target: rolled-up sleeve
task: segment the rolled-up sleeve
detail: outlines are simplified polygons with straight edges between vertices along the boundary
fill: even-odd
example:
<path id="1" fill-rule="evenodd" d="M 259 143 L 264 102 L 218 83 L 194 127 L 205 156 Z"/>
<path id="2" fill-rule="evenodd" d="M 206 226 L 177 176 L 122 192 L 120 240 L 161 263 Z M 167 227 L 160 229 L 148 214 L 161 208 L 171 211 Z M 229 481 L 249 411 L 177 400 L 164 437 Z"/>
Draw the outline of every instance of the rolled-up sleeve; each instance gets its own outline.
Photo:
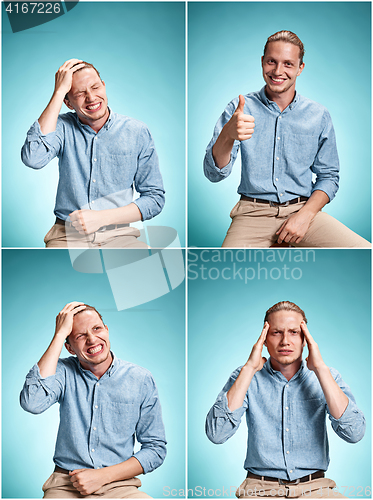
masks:
<path id="1" fill-rule="evenodd" d="M 333 429 L 340 438 L 350 443 L 355 443 L 361 440 L 365 433 L 366 424 L 363 412 L 358 408 L 350 388 L 343 380 L 339 373 L 335 369 L 331 368 L 330 370 L 335 380 L 349 400 L 348 405 L 341 417 L 339 419 L 335 419 L 330 413 L 328 407 L 327 409 L 331 423 Z"/>
<path id="2" fill-rule="evenodd" d="M 155 147 L 153 139 L 147 127 L 143 126 L 140 131 L 139 138 L 139 145 L 138 166 L 134 181 L 136 190 L 141 196 L 133 201 L 138 207 L 142 215 L 142 220 L 147 220 L 152 218 L 159 214 L 163 208 L 165 201 L 165 193 L 159 166 L 158 156 Z"/>
<path id="3" fill-rule="evenodd" d="M 248 406 L 248 399 L 246 394 L 242 407 L 232 411 L 228 408 L 227 393 L 240 373 L 241 368 L 234 371 L 218 396 L 214 404 L 207 415 L 205 427 L 206 434 L 210 441 L 216 444 L 221 444 L 228 440 L 237 430 L 241 422 L 241 420 Z"/>
<path id="4" fill-rule="evenodd" d="M 331 118 L 327 110 L 325 110 L 323 117 L 323 125 L 321 133 L 319 137 L 319 148 L 313 164 L 311 168 L 312 172 L 316 174 L 316 180 L 311 191 L 320 190 L 324 192 L 328 195 L 330 202 L 335 196 L 339 187 L 339 162 L 335 134 Z"/>
<path id="5" fill-rule="evenodd" d="M 236 160 L 240 144 L 240 141 L 235 141 L 232 149 L 230 161 L 228 164 L 221 169 L 216 166 L 212 153 L 212 149 L 224 126 L 231 118 L 238 104 L 238 98 L 230 103 L 228 105 L 219 119 L 215 126 L 213 136 L 207 147 L 203 165 L 204 171 L 204 175 L 212 182 L 218 182 L 229 176 L 232 171 L 233 166 Z"/>
<path id="6" fill-rule="evenodd" d="M 133 455 L 140 462 L 145 474 L 154 470 L 162 464 L 166 455 L 166 441 L 161 409 L 158 393 L 155 383 L 150 373 L 146 373 L 143 386 L 143 400 L 140 409 L 140 414 L 136 429 L 136 436 L 137 440 L 141 445 L 141 449 Z"/>
<path id="7" fill-rule="evenodd" d="M 22 160 L 25 165 L 34 169 L 41 169 L 60 153 L 62 142 L 62 124 L 59 119 L 57 123 L 56 130 L 47 134 L 43 134 L 38 121 L 35 121 L 33 125 L 30 128 L 27 134 L 26 139 L 21 151 L 21 156 Z"/>
<path id="8" fill-rule="evenodd" d="M 35 364 L 27 375 L 23 388 L 20 395 L 20 406 L 26 411 L 35 414 L 39 414 L 43 412 L 59 400 L 63 392 L 64 368 L 60 365 L 57 366 L 56 374 L 45 378 L 41 376 L 39 368 L 37 364 Z"/>

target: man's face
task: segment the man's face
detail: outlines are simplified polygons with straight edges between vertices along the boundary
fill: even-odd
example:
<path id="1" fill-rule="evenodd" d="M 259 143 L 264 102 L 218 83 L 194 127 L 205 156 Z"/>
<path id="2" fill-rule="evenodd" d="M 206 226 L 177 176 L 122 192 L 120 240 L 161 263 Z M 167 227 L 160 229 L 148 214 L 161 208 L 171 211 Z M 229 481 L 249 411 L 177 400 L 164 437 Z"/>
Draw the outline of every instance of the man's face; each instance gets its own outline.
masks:
<path id="1" fill-rule="evenodd" d="M 79 360 L 84 369 L 88 369 L 96 365 L 110 361 L 110 345 L 108 328 L 102 321 L 96 312 L 92 310 L 84 310 L 74 316 L 72 332 L 69 336 L 69 344 L 65 344 L 67 349 L 73 356 L 75 354 Z"/>
<path id="2" fill-rule="evenodd" d="M 293 88 L 293 91 L 296 82 L 296 78 L 300 75 L 304 67 L 304 63 L 300 64 L 300 58 L 299 60 L 300 51 L 299 47 L 291 43 L 280 41 L 268 43 L 266 52 L 262 59 L 263 76 L 267 86 L 271 93 L 277 94 L 281 94 L 286 92 Z"/>
<path id="3" fill-rule="evenodd" d="M 90 125 L 101 120 L 106 121 L 109 115 L 107 104 L 106 88 L 104 83 L 93 68 L 85 68 L 73 74 L 72 81 L 72 87 L 68 94 L 68 98 L 65 102 L 69 109 L 75 110 L 82 123 Z"/>
<path id="4" fill-rule="evenodd" d="M 296 312 L 290 311 L 280 311 L 270 314 L 268 319 L 269 327 L 265 343 L 271 359 L 272 367 L 278 370 L 280 365 L 286 366 L 301 360 L 303 348 L 305 344 L 303 334 L 300 325 L 303 320 L 302 315 Z"/>

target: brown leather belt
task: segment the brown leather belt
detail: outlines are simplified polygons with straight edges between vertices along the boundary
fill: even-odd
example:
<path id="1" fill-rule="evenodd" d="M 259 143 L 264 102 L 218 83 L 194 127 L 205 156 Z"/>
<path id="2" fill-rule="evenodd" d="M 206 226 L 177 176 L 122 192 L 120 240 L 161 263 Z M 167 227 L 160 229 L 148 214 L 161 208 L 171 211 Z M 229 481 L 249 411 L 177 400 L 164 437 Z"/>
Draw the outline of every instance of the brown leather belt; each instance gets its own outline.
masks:
<path id="1" fill-rule="evenodd" d="M 318 471 L 314 473 L 292 481 L 288 480 L 282 480 L 282 479 L 265 476 L 261 476 L 254 474 L 250 472 L 247 473 L 247 478 L 251 478 L 260 480 L 269 481 L 275 481 L 279 483 L 279 484 L 288 485 L 294 485 L 312 480 L 325 477 L 325 475 L 324 471 Z"/>
<path id="2" fill-rule="evenodd" d="M 56 465 L 55 464 L 54 472 L 64 473 L 65 474 L 69 474 L 70 471 L 62 468 Z"/>
<path id="3" fill-rule="evenodd" d="M 97 232 L 103 232 L 107 230 L 111 230 L 129 226 L 129 224 L 112 224 L 114 225 L 109 225 L 101 227 Z M 75 229 L 71 222 L 63 220 L 57 217 L 55 223 L 60 225 L 64 225 L 65 226 L 70 227 L 73 229 Z"/>
<path id="4" fill-rule="evenodd" d="M 293 199 L 283 203 L 280 203 L 262 199 L 248 197 L 244 195 L 241 195 L 241 200 L 246 201 L 251 201 L 249 202 L 268 204 L 271 206 L 276 206 L 274 207 L 281 206 L 286 206 L 302 202 L 306 202 L 309 198 L 302 196 Z"/>

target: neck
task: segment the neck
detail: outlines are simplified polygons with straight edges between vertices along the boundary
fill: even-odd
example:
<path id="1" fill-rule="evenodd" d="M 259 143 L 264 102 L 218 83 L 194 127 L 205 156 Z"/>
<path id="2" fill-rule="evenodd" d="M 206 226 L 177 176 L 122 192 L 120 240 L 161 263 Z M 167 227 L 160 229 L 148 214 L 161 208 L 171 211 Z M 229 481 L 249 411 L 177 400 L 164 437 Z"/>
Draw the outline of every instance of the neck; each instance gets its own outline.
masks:
<path id="1" fill-rule="evenodd" d="M 302 359 L 301 357 L 296 360 L 292 363 L 287 365 L 284 365 L 275 360 L 270 357 L 270 362 L 273 369 L 277 371 L 280 371 L 285 378 L 289 381 L 298 371 L 300 368 L 302 363 Z"/>
<path id="2" fill-rule="evenodd" d="M 265 88 L 265 92 L 268 98 L 276 103 L 279 107 L 281 111 L 281 112 L 288 107 L 290 103 L 294 100 L 295 94 L 295 89 L 293 85 L 288 91 L 281 93 L 275 93 L 270 91 L 267 85 Z"/>
<path id="3" fill-rule="evenodd" d="M 101 119 L 91 122 L 88 120 L 82 120 L 81 118 L 81 122 L 89 126 L 97 133 L 98 133 L 105 124 L 107 121 L 110 115 L 109 110 L 108 109 L 107 111 L 103 117 Z"/>
<path id="4" fill-rule="evenodd" d="M 85 370 L 89 370 L 90 371 L 99 379 L 103 376 L 110 367 L 113 361 L 113 358 L 111 353 L 111 351 L 105 361 L 96 365 L 92 364 L 88 364 L 80 362 L 80 363 Z"/>

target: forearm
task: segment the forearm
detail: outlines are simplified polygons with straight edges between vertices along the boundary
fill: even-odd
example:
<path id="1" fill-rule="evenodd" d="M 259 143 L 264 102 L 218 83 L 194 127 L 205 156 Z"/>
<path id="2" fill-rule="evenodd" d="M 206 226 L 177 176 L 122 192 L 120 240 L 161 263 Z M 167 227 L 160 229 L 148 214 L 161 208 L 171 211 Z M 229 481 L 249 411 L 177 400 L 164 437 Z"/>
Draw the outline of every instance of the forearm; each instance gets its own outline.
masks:
<path id="1" fill-rule="evenodd" d="M 329 202 L 329 198 L 327 194 L 323 191 L 319 190 L 315 190 L 300 211 L 301 212 L 308 213 L 312 218 Z"/>
<path id="2" fill-rule="evenodd" d="M 249 365 L 245 364 L 242 368 L 237 378 L 232 386 L 227 393 L 228 407 L 231 412 L 241 407 L 243 404 L 246 393 L 250 385 L 252 378 L 255 374 L 255 370 Z"/>
<path id="3" fill-rule="evenodd" d="M 141 220 L 142 218 L 141 212 L 135 203 L 131 203 L 126 206 L 113 209 L 103 210 L 99 212 L 102 223 L 101 226 L 105 226 L 115 224 L 124 224 L 136 222 Z"/>
<path id="4" fill-rule="evenodd" d="M 234 140 L 228 137 L 225 131 L 224 126 L 214 145 L 212 149 L 212 153 L 216 166 L 221 169 L 225 167 L 225 166 L 229 164 L 234 143 Z"/>
<path id="5" fill-rule="evenodd" d="M 139 461 L 135 457 L 131 457 L 131 458 L 127 460 L 116 465 L 106 467 L 101 470 L 106 484 L 111 483 L 117 481 L 125 480 L 144 473 L 144 471 Z"/>
<path id="6" fill-rule="evenodd" d="M 334 379 L 328 367 L 325 365 L 317 369 L 315 369 L 315 373 L 319 381 L 323 391 L 330 413 L 335 419 L 339 419 L 343 414 L 348 406 L 349 400 L 337 383 Z"/>
<path id="7" fill-rule="evenodd" d="M 48 348 L 44 354 L 39 361 L 38 364 L 41 376 L 44 378 L 55 374 L 56 372 L 57 365 L 66 337 L 60 334 L 55 334 Z"/>
<path id="8" fill-rule="evenodd" d="M 61 91 L 55 91 L 49 103 L 38 120 L 42 133 L 45 135 L 52 132 L 56 130 L 57 121 L 63 102 L 64 96 Z"/>

